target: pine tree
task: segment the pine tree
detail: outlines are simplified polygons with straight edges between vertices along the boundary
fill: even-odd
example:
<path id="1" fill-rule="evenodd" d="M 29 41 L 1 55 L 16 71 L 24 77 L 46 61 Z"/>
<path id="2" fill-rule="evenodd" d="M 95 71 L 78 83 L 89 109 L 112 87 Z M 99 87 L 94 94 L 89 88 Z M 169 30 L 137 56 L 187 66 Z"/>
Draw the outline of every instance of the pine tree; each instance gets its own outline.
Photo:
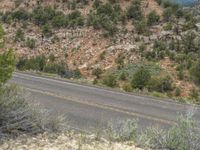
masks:
<path id="1" fill-rule="evenodd" d="M 15 63 L 15 59 L 13 51 L 11 49 L 7 51 L 2 54 L 0 54 L 0 85 L 1 85 L 7 82 L 12 76 L 12 74 L 14 70 Z"/>
<path id="2" fill-rule="evenodd" d="M 3 48 L 4 46 L 4 38 L 5 32 L 1 24 L 0 25 L 0 48 Z"/>

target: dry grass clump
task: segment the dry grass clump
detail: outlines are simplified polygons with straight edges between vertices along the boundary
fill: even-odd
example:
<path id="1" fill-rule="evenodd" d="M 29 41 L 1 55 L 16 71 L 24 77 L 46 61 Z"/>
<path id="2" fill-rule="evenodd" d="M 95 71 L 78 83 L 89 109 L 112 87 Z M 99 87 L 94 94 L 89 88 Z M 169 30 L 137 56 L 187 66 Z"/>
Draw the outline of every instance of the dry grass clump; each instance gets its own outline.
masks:
<path id="1" fill-rule="evenodd" d="M 167 130 L 163 130 L 154 128 L 149 128 L 142 133 L 138 139 L 137 142 L 140 147 L 147 148 L 165 150 L 199 150 L 200 148 L 200 131 L 197 125 L 197 123 L 193 118 L 193 114 L 189 112 L 187 115 L 179 117 L 176 125 L 174 125 Z"/>
<path id="2" fill-rule="evenodd" d="M 15 86 L 4 86 L 0 87 L 0 139 L 3 138 L 13 136 L 17 136 L 23 134 L 36 134 L 41 133 L 46 131 L 50 132 L 59 130 L 62 126 L 61 125 L 61 120 L 54 118 L 49 115 L 47 111 L 41 109 L 34 105 L 30 102 L 26 100 L 23 92 L 21 92 L 19 88 Z"/>
<path id="3" fill-rule="evenodd" d="M 40 134 L 36 136 L 33 136 L 29 137 L 26 135 L 19 137 L 16 139 L 11 139 L 0 144 L 0 149 L 3 150 L 8 150 L 6 149 L 13 150 L 42 150 L 140 150 L 142 149 L 138 148 L 135 147 L 133 142 L 111 142 L 106 140 L 102 138 L 100 140 L 96 140 L 95 135 L 91 135 L 78 133 L 72 131 L 68 131 L 68 132 L 60 134 L 50 133 L 52 134 L 46 133 Z"/>

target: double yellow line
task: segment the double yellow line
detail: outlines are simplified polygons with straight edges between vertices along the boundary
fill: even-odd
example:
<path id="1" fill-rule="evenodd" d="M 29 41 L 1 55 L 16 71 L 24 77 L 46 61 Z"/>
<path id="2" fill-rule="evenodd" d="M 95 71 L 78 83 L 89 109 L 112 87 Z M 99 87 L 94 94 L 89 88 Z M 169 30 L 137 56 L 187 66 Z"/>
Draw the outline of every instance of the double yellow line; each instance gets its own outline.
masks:
<path id="1" fill-rule="evenodd" d="M 135 117 L 143 118 L 146 119 L 158 122 L 159 123 L 171 125 L 177 124 L 176 123 L 175 121 L 171 121 L 156 117 L 155 116 L 147 115 L 139 113 L 132 112 L 124 110 L 122 110 L 118 108 L 107 105 L 100 104 L 89 102 L 85 100 L 84 101 L 78 98 L 77 98 L 70 96 L 61 96 L 54 93 L 39 90 L 30 88 L 24 88 L 31 92 L 35 92 L 38 93 L 43 94 L 57 98 L 62 99 L 73 102 L 81 104 L 90 106 L 100 108 L 106 110 L 108 110 L 113 111 L 125 114 Z"/>

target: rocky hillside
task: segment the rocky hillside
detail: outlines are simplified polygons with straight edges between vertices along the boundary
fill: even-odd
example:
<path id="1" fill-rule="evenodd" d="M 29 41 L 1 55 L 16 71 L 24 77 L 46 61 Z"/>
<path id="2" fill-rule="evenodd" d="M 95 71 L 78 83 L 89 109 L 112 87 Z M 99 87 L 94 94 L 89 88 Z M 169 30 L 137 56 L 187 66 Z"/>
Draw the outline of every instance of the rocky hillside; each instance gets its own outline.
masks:
<path id="1" fill-rule="evenodd" d="M 40 28 L 31 23 L 27 22 L 26 28 L 23 29 L 26 37 L 32 38 L 36 40 L 36 46 L 33 50 L 28 47 L 25 47 L 23 42 L 16 43 L 14 38 L 16 33 L 18 29 L 23 27 L 23 22 L 18 22 L 14 24 L 5 24 L 4 27 L 7 34 L 6 38 L 8 47 L 13 47 L 19 56 L 32 56 L 44 54 L 47 55 L 54 54 L 58 58 L 66 62 L 70 68 L 78 68 L 82 70 L 86 74 L 88 73 L 88 69 L 90 70 L 98 66 L 102 68 L 107 69 L 111 68 L 115 66 L 115 59 L 122 53 L 126 53 L 129 61 L 135 61 L 138 57 L 135 53 L 139 46 L 142 41 L 136 41 L 138 38 L 147 40 L 145 42 L 149 43 L 150 41 L 144 37 L 134 33 L 134 26 L 132 26 L 130 21 L 128 21 L 127 25 L 121 29 L 122 31 L 116 35 L 115 35 L 114 39 L 108 38 L 103 38 L 101 30 L 97 30 L 91 27 L 84 27 L 73 29 L 53 29 L 53 36 L 49 38 L 42 39 L 42 34 Z M 21 1 L 18 5 L 15 0 L 9 2 L 5 0 L 2 0 L 0 9 L 2 12 L 13 11 L 23 9 L 31 11 L 37 6 L 37 0 Z M 41 2 L 40 6 L 49 6 L 56 7 L 56 10 L 59 10 L 66 14 L 74 11 L 67 8 L 67 4 L 63 4 L 63 2 L 58 2 L 54 0 L 49 0 L 47 1 Z M 153 0 L 150 0 L 142 2 L 142 9 L 144 10 L 144 14 L 147 15 L 151 11 L 155 9 L 158 14 L 162 14 L 162 8 Z M 84 15 L 82 16 L 87 16 L 92 9 L 92 0 L 89 4 L 85 6 L 77 6 L 79 11 Z M 123 10 L 127 9 L 131 2 L 132 1 L 125 1 L 121 0 L 119 3 Z M 105 60 L 100 60 L 100 55 L 105 52 Z M 155 30 L 161 30 L 157 26 Z M 152 39 L 155 38 L 152 34 Z M 69 56 L 66 58 L 65 56 Z"/>
<path id="2" fill-rule="evenodd" d="M 199 45 L 198 40 L 200 36 L 198 28 L 198 16 L 186 9 L 163 0 L 100 0 L 91 1 L 89 0 L 48 0 L 44 1 L 40 0 L 1 0 L 0 13 L 2 24 L 6 34 L 4 38 L 6 43 L 4 49 L 9 48 L 13 48 L 19 58 L 18 69 L 23 70 L 30 70 L 30 69 L 60 74 L 69 75 L 64 69 L 74 70 L 77 77 L 81 76 L 99 85 L 104 84 L 105 75 L 115 73 L 116 83 L 107 86 L 115 87 L 116 86 L 127 91 L 132 91 L 139 88 L 129 84 L 131 83 L 134 72 L 142 63 L 151 71 L 152 76 L 156 76 L 162 80 L 158 85 L 145 85 L 139 89 L 158 92 L 171 97 L 183 97 L 193 99 L 198 99 L 199 87 L 196 83 L 200 80 L 196 77 L 196 73 L 192 74 L 190 72 L 197 65 L 198 59 Z M 33 58 L 37 56 L 45 56 L 45 61 L 47 65 L 39 68 L 33 67 L 38 65 L 26 64 L 27 59 L 32 59 L 30 63 L 34 62 Z M 127 78 L 123 80 L 119 79 L 121 74 Z M 159 68 L 159 74 L 151 68 Z M 60 70 L 56 69 L 58 67 L 57 63 L 62 65 Z M 167 82 L 165 77 L 167 75 L 171 78 Z M 163 88 L 166 81 L 168 86 L 169 87 Z"/>

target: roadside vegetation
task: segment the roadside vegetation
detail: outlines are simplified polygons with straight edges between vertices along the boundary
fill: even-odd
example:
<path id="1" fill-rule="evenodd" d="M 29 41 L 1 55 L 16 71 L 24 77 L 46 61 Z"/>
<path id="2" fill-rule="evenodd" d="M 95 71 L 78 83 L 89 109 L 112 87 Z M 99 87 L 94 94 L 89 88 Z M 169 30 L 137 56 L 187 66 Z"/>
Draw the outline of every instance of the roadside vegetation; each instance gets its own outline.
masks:
<path id="1" fill-rule="evenodd" d="M 48 149 L 50 144 L 52 148 L 60 148 L 65 149 L 70 147 L 75 149 L 100 150 L 135 150 L 151 149 L 152 150 L 169 150 L 173 149 L 180 150 L 198 150 L 200 147 L 199 142 L 200 138 L 199 136 L 199 132 L 194 131 L 195 129 L 194 121 L 189 116 L 185 118 L 181 116 L 178 120 L 178 125 L 175 125 L 168 130 L 164 130 L 156 128 L 149 128 L 142 132 L 143 133 L 138 133 L 137 122 L 133 120 L 131 120 L 124 122 L 118 123 L 114 126 L 111 126 L 106 132 L 106 136 L 100 134 L 96 135 L 92 135 L 83 133 L 79 133 L 71 131 L 66 132 L 61 134 L 55 134 L 51 133 L 41 134 L 34 136 L 23 136 L 19 138 L 15 139 L 10 139 L 9 141 L 5 141 L 6 144 L 1 144 L 1 147 L 3 150 L 7 148 L 7 145 L 12 149 L 21 149 L 22 147 L 26 147 L 31 149 L 46 148 Z"/>
<path id="2" fill-rule="evenodd" d="M 137 120 L 130 120 L 123 122 L 119 122 L 115 124 L 110 126 L 109 130 L 106 131 L 108 136 L 111 141 L 134 141 L 135 145 L 145 149 L 160 150 L 170 150 L 174 149 L 179 150 L 193 150 L 200 149 L 200 143 L 199 145 L 200 136 L 200 132 L 197 127 L 198 123 L 193 119 L 193 115 L 190 111 L 188 114 L 184 116 L 180 116 L 177 120 L 177 124 L 172 125 L 169 129 L 165 129 L 153 127 L 150 127 L 146 129 L 139 133 L 138 130 Z"/>
<path id="3" fill-rule="evenodd" d="M 18 62 L 17 60 L 16 68 L 21 71 L 31 70 L 48 73 L 52 74 L 56 74 L 62 77 L 67 78 L 73 78 L 78 79 L 82 77 L 81 73 L 79 69 L 71 70 L 69 70 L 67 65 L 63 62 L 57 62 L 53 59 L 55 59 L 53 55 L 50 55 L 47 59 L 43 54 L 42 56 L 38 56 L 29 58 L 20 58 Z"/>

